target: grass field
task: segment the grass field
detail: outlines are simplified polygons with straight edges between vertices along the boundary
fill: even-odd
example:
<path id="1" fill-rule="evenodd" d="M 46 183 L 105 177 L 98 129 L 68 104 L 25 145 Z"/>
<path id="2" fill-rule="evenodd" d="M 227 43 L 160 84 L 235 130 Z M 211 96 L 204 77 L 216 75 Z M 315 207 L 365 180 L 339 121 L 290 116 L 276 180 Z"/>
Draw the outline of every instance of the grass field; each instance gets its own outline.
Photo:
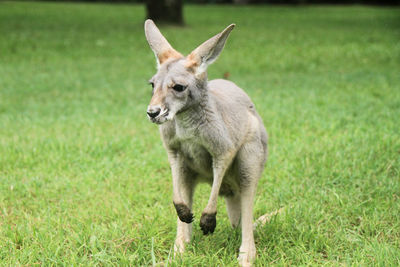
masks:
<path id="1" fill-rule="evenodd" d="M 176 218 L 172 200 L 171 177 L 167 160 L 156 126 L 148 121 L 145 112 L 152 91 L 146 81 L 155 73 L 155 59 L 145 40 L 143 30 L 144 6 L 137 5 L 78 4 L 0 2 L 0 266 L 65 265 L 135 266 L 166 262 L 174 241 Z M 344 7 L 278 7 L 185 6 L 186 27 L 160 27 L 173 46 L 185 54 L 230 23 L 237 24 L 219 60 L 209 68 L 209 78 L 220 78 L 226 73 L 252 97 L 270 135 L 270 158 L 258 188 L 255 207 L 256 217 L 284 206 L 286 210 L 256 232 L 257 265 L 323 265 L 390 266 L 400 265 L 400 9 L 356 6 Z M 241 231 L 230 229 L 223 199 L 219 200 L 216 232 L 211 236 L 203 236 L 198 225 L 201 212 L 207 201 L 210 188 L 204 185 L 199 187 L 195 196 L 195 219 L 193 241 L 184 256 L 173 261 L 173 266 L 235 266 Z"/>

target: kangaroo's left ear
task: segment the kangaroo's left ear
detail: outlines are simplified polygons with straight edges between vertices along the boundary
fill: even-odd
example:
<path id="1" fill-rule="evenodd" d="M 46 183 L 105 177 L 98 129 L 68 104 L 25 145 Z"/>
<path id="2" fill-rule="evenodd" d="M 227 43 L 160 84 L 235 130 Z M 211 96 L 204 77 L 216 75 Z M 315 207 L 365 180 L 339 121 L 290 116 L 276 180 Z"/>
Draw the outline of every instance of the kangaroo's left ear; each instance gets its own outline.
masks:
<path id="1" fill-rule="evenodd" d="M 161 33 L 157 27 L 152 20 L 149 19 L 145 21 L 144 29 L 145 27 L 145 35 L 148 42 L 156 57 L 158 65 L 159 66 L 167 60 L 171 58 L 182 58 L 183 56 L 178 52 L 174 49 L 172 47 Z"/>
<path id="2" fill-rule="evenodd" d="M 231 24 L 220 33 L 211 38 L 202 44 L 193 51 L 187 56 L 187 62 L 188 60 L 187 67 L 190 68 L 194 68 L 196 73 L 200 74 L 206 71 L 207 67 L 211 64 L 216 60 L 223 49 L 227 39 L 230 33 L 235 26 L 235 24 Z"/>

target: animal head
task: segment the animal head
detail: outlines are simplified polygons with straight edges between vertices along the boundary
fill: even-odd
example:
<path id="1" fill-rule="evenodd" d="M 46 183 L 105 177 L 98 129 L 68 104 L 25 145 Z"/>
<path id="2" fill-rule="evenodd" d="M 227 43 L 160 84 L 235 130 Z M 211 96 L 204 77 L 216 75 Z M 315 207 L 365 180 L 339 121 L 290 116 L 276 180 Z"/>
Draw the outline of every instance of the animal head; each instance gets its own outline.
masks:
<path id="1" fill-rule="evenodd" d="M 207 67 L 215 61 L 221 52 L 230 33 L 235 25 L 231 24 L 221 32 L 208 40 L 195 49 L 186 57 L 177 51 L 172 47 L 161 33 L 152 20 L 146 20 L 145 25 L 145 34 L 148 42 L 155 55 L 157 62 L 157 72 L 149 81 L 153 88 L 153 94 L 149 105 L 147 111 L 148 118 L 154 123 L 161 124 L 167 121 L 174 119 L 175 115 L 183 111 L 199 102 L 206 89 L 207 76 L 206 73 Z"/>

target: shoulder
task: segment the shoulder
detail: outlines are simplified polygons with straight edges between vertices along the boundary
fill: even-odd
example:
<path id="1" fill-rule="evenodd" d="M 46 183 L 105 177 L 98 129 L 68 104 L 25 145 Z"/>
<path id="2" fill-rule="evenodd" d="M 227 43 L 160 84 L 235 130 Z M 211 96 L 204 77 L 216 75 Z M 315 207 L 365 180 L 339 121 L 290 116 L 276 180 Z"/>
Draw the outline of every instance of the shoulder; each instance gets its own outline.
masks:
<path id="1" fill-rule="evenodd" d="M 210 89 L 225 88 L 227 87 L 230 88 L 240 89 L 236 84 L 228 80 L 222 79 L 215 79 L 208 82 L 208 85 Z"/>
<path id="2" fill-rule="evenodd" d="M 228 104 L 233 104 L 237 105 L 237 104 L 246 106 L 253 105 L 248 95 L 239 87 L 234 83 L 230 81 L 222 79 L 216 79 L 212 80 L 208 83 L 208 87 L 210 92 L 218 102 L 224 102 Z"/>

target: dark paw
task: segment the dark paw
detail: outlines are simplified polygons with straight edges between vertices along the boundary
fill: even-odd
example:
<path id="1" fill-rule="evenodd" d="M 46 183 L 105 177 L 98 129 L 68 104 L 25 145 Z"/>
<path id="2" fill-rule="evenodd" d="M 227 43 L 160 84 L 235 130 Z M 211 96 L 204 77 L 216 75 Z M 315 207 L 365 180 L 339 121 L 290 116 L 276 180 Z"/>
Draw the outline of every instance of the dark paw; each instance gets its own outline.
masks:
<path id="1" fill-rule="evenodd" d="M 188 207 L 184 204 L 176 204 L 174 203 L 175 208 L 177 212 L 177 214 L 179 218 L 182 222 L 188 223 L 192 223 L 194 218 L 193 215 Z"/>
<path id="2" fill-rule="evenodd" d="M 209 233 L 213 233 L 216 227 L 216 213 L 209 214 L 205 213 L 203 213 L 200 220 L 200 224 L 201 230 L 202 230 L 204 235 L 206 235 Z"/>

